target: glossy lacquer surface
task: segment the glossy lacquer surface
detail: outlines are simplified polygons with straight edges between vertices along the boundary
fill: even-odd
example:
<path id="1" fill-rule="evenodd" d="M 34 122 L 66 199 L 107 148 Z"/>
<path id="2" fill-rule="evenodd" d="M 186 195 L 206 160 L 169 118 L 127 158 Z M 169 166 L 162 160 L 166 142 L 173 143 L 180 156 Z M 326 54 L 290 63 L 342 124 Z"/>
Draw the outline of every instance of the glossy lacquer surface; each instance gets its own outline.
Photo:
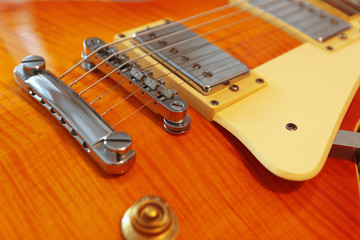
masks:
<path id="1" fill-rule="evenodd" d="M 12 71 L 22 58 L 30 54 L 42 55 L 47 60 L 47 68 L 59 76 L 79 60 L 83 41 L 86 37 L 97 36 L 108 42 L 112 41 L 114 34 L 167 17 L 177 20 L 226 4 L 226 1 L 170 1 L 160 0 L 144 2 L 29 1 L 20 3 L 7 1 L 0 4 L 0 140 L 0 239 L 121 239 L 120 221 L 127 208 L 144 195 L 158 195 L 167 200 L 178 216 L 180 224 L 179 239 L 357 239 L 360 233 L 359 223 L 360 213 L 358 179 L 351 149 L 334 148 L 320 174 L 307 182 L 292 182 L 278 178 L 265 169 L 237 139 L 217 124 L 209 122 L 189 107 L 192 124 L 190 132 L 180 136 L 169 135 L 162 128 L 162 119 L 144 107 L 119 124 L 115 129 L 129 133 L 133 139 L 133 148 L 138 152 L 135 166 L 125 175 L 114 177 L 105 174 L 62 126 L 50 114 L 15 83 Z M 275 31 L 267 39 L 274 42 L 282 38 L 286 43 L 281 43 L 260 54 L 254 54 L 249 57 L 240 56 L 250 67 L 254 67 L 298 45 L 297 41 L 283 33 Z M 356 94 L 341 127 L 346 130 L 354 130 L 360 116 L 360 94 Z M 124 112 L 126 116 L 142 105 L 133 98 L 128 105 L 104 117 L 112 125 L 118 121 L 117 114 Z M 63 78 L 68 84 L 81 74 L 80 69 Z M 100 87 L 87 93 L 84 98 L 91 101 L 91 95 L 101 91 Z M 99 113 L 109 107 L 110 103 L 97 104 Z M 112 86 L 111 80 L 103 86 Z M 79 84 L 76 90 L 81 90 L 83 85 Z M 110 96 L 115 98 L 120 92 Z"/>

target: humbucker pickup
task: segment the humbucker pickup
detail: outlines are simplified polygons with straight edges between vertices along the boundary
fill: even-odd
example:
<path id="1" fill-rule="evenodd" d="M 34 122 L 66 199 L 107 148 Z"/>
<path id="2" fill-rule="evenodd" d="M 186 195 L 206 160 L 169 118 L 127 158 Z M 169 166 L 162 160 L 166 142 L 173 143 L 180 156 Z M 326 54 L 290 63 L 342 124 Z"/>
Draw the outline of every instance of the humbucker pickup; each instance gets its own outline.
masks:
<path id="1" fill-rule="evenodd" d="M 179 75 L 200 92 L 206 96 L 226 87 L 233 79 L 240 80 L 236 77 L 247 77 L 250 70 L 247 66 L 226 52 L 180 23 L 172 23 L 171 27 L 157 29 L 153 28 L 149 34 L 141 34 L 146 32 L 145 30 L 134 35 L 134 40 L 139 44 L 143 44 L 152 40 L 160 39 L 159 40 L 142 46 L 145 52 L 152 52 L 159 51 L 152 55 L 178 75 Z M 165 40 L 160 40 L 163 36 L 167 36 Z M 165 46 L 174 46 L 169 48 Z"/>

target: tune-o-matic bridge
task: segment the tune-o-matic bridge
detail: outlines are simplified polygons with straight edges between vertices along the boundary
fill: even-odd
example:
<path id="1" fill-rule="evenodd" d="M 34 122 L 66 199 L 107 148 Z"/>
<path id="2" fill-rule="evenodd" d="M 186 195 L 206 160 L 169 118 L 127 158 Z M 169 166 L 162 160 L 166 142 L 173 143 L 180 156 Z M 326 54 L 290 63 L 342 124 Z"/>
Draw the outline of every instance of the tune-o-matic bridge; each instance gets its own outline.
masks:
<path id="1" fill-rule="evenodd" d="M 163 80 L 154 78 L 151 71 L 142 69 L 138 62 L 130 61 L 127 55 L 120 53 L 116 47 L 106 47 L 99 50 L 99 48 L 105 45 L 105 42 L 98 38 L 92 37 L 94 38 L 89 38 L 84 41 L 84 50 L 83 57 L 88 59 L 83 67 L 90 69 L 96 65 L 98 69 L 114 80 L 122 83 L 121 86 L 127 90 L 154 112 L 164 117 L 164 129 L 173 134 L 180 134 L 186 132 L 190 126 L 190 118 L 187 112 L 187 103 L 177 95 L 177 91 L 173 89 L 168 89 Z M 123 75 L 128 81 L 123 82 Z"/>

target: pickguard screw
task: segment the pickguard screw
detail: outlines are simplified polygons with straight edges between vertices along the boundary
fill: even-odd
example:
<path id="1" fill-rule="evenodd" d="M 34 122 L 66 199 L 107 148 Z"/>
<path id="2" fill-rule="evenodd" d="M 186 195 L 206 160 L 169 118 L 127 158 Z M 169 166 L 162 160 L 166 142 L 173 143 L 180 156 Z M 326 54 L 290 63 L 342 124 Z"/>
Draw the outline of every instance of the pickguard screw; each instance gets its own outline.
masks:
<path id="1" fill-rule="evenodd" d="M 220 103 L 216 100 L 212 100 L 211 99 L 210 104 L 214 106 L 218 106 L 219 104 Z"/>
<path id="2" fill-rule="evenodd" d="M 239 90 L 239 89 L 238 85 L 231 85 L 229 88 L 230 90 L 235 92 Z"/>
<path id="3" fill-rule="evenodd" d="M 209 78 L 213 76 L 213 74 L 209 71 L 205 71 L 205 73 L 204 71 L 202 75 L 205 77 Z"/>
<path id="4" fill-rule="evenodd" d="M 263 84 L 264 82 L 264 80 L 260 78 L 258 78 L 257 80 L 256 78 L 256 83 Z"/>
<path id="5" fill-rule="evenodd" d="M 197 64 L 193 64 L 192 67 L 195 69 L 200 69 L 201 67 L 201 65 L 196 63 Z"/>
<path id="6" fill-rule="evenodd" d="M 331 51 L 335 49 L 331 46 L 327 46 L 326 49 Z"/>
<path id="7" fill-rule="evenodd" d="M 170 52 L 174 54 L 178 52 L 179 51 L 175 48 L 170 48 L 169 51 Z"/>
<path id="8" fill-rule="evenodd" d="M 335 19 L 332 19 L 331 22 L 331 23 L 335 25 L 339 22 Z"/>
<path id="9" fill-rule="evenodd" d="M 121 32 L 118 36 L 122 38 L 126 37 L 126 35 L 122 33 Z"/>
<path id="10" fill-rule="evenodd" d="M 287 125 L 286 123 L 286 129 L 290 131 L 296 131 L 298 128 L 296 124 L 292 123 L 288 123 Z"/>
<path id="11" fill-rule="evenodd" d="M 152 39 L 155 39 L 157 37 L 155 33 L 152 33 L 148 36 Z"/>

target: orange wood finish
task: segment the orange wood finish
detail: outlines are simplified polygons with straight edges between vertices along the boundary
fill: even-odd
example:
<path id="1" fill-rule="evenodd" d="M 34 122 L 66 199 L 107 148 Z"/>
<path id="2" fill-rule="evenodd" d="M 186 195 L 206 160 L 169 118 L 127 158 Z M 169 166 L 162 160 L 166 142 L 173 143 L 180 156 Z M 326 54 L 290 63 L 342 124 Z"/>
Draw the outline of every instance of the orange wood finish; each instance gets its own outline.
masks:
<path id="1" fill-rule="evenodd" d="M 121 128 L 132 136 L 138 157 L 134 166 L 126 175 L 115 177 L 106 175 L 94 164 L 89 156 L 60 124 L 14 82 L 12 69 L 28 54 L 42 55 L 47 61 L 47 68 L 59 75 L 79 60 L 82 49 L 82 41 L 89 36 L 97 36 L 110 43 L 115 33 L 164 18 L 181 19 L 225 4 L 225 0 L 192 1 L 160 0 L 145 2 L 84 2 L 79 1 L 7 3 L 0 4 L 0 171 L 0 239 L 121 239 L 120 226 L 121 218 L 126 209 L 142 196 L 152 194 L 165 198 L 179 217 L 180 231 L 178 238 L 183 240 L 234 239 L 357 239 L 360 235 L 360 211 L 358 182 L 355 165 L 352 159 L 352 150 L 334 149 L 320 174 L 307 182 L 292 182 L 281 179 L 268 172 L 237 139 L 217 124 L 208 122 L 190 108 L 189 113 L 192 118 L 192 129 L 183 136 L 172 136 L 162 131 L 161 118 L 144 108 L 122 124 Z M 354 130 L 360 116 L 360 92 L 355 98 L 342 125 L 341 129 Z M 260 55 L 258 61 L 268 57 Z"/>

